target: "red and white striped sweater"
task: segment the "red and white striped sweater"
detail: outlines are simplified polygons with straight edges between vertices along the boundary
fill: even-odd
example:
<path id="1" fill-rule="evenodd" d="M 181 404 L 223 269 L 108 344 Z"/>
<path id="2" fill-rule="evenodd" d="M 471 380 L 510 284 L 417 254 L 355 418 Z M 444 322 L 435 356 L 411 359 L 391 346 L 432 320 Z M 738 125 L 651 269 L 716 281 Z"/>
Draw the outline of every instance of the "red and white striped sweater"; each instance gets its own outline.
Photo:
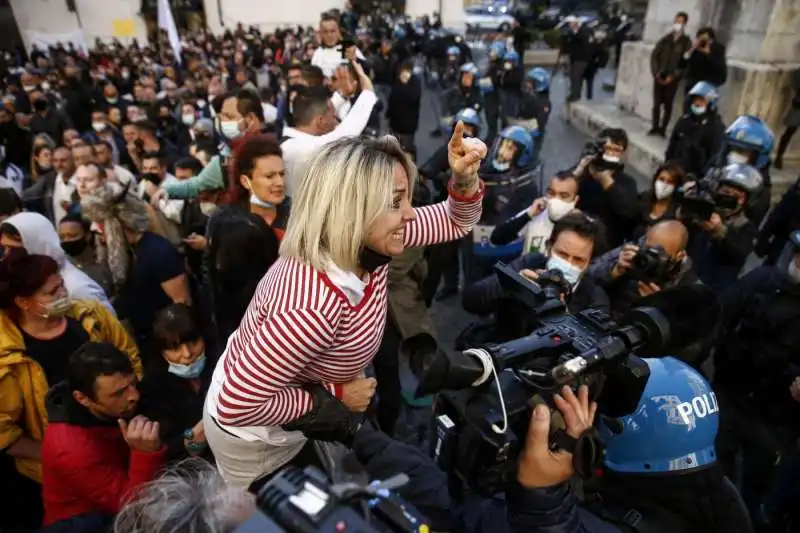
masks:
<path id="1" fill-rule="evenodd" d="M 334 384 L 343 384 L 359 376 L 377 352 L 384 332 L 387 309 L 387 287 L 388 265 L 380 267 L 371 275 L 362 299 L 354 306 L 344 293 L 327 275 L 291 258 L 280 257 L 259 284 L 239 328 L 230 338 L 225 359 L 225 375 L 216 403 L 219 423 L 231 426 L 277 426 L 296 419 L 311 409 L 311 395 L 299 387 L 305 383 L 320 382 L 327 384 L 332 392 L 341 392 Z M 414 210 L 417 218 L 404 227 L 404 244 L 409 247 L 430 245 L 457 239 L 467 234 L 480 217 L 482 193 L 472 198 L 458 198 L 451 190 L 448 201 Z"/>

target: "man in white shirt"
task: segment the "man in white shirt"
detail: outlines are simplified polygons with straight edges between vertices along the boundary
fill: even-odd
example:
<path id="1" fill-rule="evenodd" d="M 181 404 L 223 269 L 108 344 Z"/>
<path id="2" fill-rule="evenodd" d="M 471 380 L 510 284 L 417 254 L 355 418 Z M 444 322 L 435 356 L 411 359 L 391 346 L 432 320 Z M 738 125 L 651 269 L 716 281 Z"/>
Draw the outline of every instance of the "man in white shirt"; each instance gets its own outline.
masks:
<path id="1" fill-rule="evenodd" d="M 338 66 L 342 64 L 344 57 L 342 45 L 342 38 L 337 18 L 332 14 L 327 12 L 322 15 L 319 32 L 321 40 L 321 46 L 316 49 L 311 59 L 311 64 L 320 67 L 327 78 L 331 77 Z M 357 60 L 364 61 L 365 57 L 357 48 L 355 52 Z"/>
<path id="2" fill-rule="evenodd" d="M 129 186 L 132 192 L 136 191 L 137 181 L 133 173 L 121 166 L 113 163 L 113 152 L 112 145 L 109 141 L 102 139 L 96 139 L 93 144 L 94 162 L 102 167 L 120 183 L 125 186 Z"/>
<path id="3" fill-rule="evenodd" d="M 75 166 L 71 151 L 67 147 L 57 147 L 52 156 L 53 162 L 53 166 L 57 173 L 55 177 L 52 193 L 52 204 L 53 222 L 56 226 L 67 213 L 67 209 L 72 205 L 75 191 L 75 185 L 73 177 L 75 173 Z"/>
<path id="4" fill-rule="evenodd" d="M 333 106 L 324 87 L 311 87 L 296 96 L 292 105 L 292 111 L 295 127 L 284 127 L 283 134 L 285 139 L 281 145 L 286 171 L 286 184 L 288 195 L 292 196 L 298 187 L 307 163 L 318 149 L 329 143 L 345 137 L 360 135 L 365 128 L 377 99 L 372 83 L 359 64 L 355 64 L 355 69 L 359 76 L 362 91 L 343 121 L 339 123 Z"/>

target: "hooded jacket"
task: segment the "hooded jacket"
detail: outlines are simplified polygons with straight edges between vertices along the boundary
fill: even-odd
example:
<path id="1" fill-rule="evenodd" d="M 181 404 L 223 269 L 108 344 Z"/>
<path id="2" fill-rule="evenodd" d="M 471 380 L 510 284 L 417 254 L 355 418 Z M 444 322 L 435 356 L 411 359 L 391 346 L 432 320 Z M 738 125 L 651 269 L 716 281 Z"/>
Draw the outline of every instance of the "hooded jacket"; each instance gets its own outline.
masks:
<path id="1" fill-rule="evenodd" d="M 40 365 L 26 354 L 24 340 L 19 328 L 5 312 L 0 312 L 0 450 L 5 450 L 23 436 L 39 441 L 43 439 L 47 416 L 45 408 L 45 397 L 49 387 L 43 370 Z M 107 341 L 127 354 L 138 376 L 142 376 L 142 369 L 137 348 L 123 327 L 109 311 L 97 302 L 76 300 L 67 315 L 81 323 L 92 342 Z M 16 459 L 16 467 L 20 473 L 38 482 L 42 480 L 41 465 L 39 461 L 28 459 Z"/>
<path id="2" fill-rule="evenodd" d="M 143 452 L 130 448 L 124 438 L 116 420 L 99 419 L 75 401 L 66 381 L 54 386 L 47 396 L 47 410 L 50 421 L 42 447 L 42 461 L 44 468 L 43 496 L 45 511 L 44 525 L 46 526 L 82 515 L 96 514 L 113 515 L 118 513 L 127 499 L 140 486 L 154 479 L 164 464 L 167 452 L 164 446 L 153 452 Z"/>
<path id="3" fill-rule="evenodd" d="M 72 264 L 61 247 L 60 240 L 53 224 L 44 216 L 38 213 L 24 212 L 8 218 L 4 223 L 13 226 L 21 236 L 23 246 L 29 254 L 45 255 L 54 259 L 60 265 L 60 273 L 70 297 L 76 299 L 97 301 L 103 305 L 111 312 L 115 314 L 114 309 L 100 285 Z"/>

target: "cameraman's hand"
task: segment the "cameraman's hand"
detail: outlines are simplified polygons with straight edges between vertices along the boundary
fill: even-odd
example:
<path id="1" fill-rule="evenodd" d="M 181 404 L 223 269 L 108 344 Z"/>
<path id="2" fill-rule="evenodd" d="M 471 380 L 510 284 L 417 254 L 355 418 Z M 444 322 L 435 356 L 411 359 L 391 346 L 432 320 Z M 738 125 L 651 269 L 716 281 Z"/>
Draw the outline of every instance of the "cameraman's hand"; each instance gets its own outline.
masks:
<path id="1" fill-rule="evenodd" d="M 708 232 L 715 236 L 718 236 L 724 233 L 724 224 L 719 214 L 715 212 L 708 221 L 700 222 L 699 225 L 703 230 Z"/>
<path id="2" fill-rule="evenodd" d="M 539 277 L 538 273 L 532 270 L 528 269 L 524 269 L 519 272 L 520 275 L 529 280 L 534 281 L 538 281 Z"/>
<path id="3" fill-rule="evenodd" d="M 641 297 L 645 297 L 656 293 L 662 290 L 660 286 L 656 283 L 652 283 L 638 282 L 638 292 Z"/>
<path id="4" fill-rule="evenodd" d="M 631 244 L 625 244 L 623 247 L 619 256 L 616 264 L 611 272 L 611 276 L 613 279 L 617 279 L 621 277 L 630 270 L 634 258 L 639 250 L 638 246 Z"/>
<path id="5" fill-rule="evenodd" d="M 790 387 L 790 392 L 794 400 L 800 402 L 800 377 L 795 378 Z"/>
<path id="6" fill-rule="evenodd" d="M 608 169 L 602 170 L 597 170 L 589 166 L 589 173 L 595 181 L 599 182 L 603 190 L 608 190 L 612 186 L 614 182 L 614 176 L 612 170 Z"/>
<path id="7" fill-rule="evenodd" d="M 369 405 L 372 398 L 375 394 L 377 383 L 374 378 L 360 378 L 347 383 L 342 386 L 342 396 L 341 401 L 353 412 L 364 412 Z"/>
<path id="8" fill-rule="evenodd" d="M 517 479 L 522 486 L 530 489 L 551 487 L 567 481 L 574 475 L 572 454 L 561 449 L 551 450 L 549 444 L 550 412 L 547 406 L 539 405 L 534 409 L 529 426 L 524 449 L 518 466 Z M 569 387 L 563 387 L 561 395 L 554 395 L 554 403 L 562 414 L 566 424 L 566 433 L 573 438 L 577 438 L 592 426 L 598 405 L 589 401 L 588 387 L 584 385 L 579 388 L 577 398 Z"/>
<path id="9" fill-rule="evenodd" d="M 595 159 L 595 156 L 590 155 L 582 158 L 581 160 L 575 169 L 573 173 L 579 180 L 589 166 L 591 162 Z"/>
<path id="10" fill-rule="evenodd" d="M 543 198 L 537 198 L 532 204 L 528 211 L 530 218 L 534 218 L 543 212 L 546 208 L 547 203 L 546 198 L 542 197 Z"/>

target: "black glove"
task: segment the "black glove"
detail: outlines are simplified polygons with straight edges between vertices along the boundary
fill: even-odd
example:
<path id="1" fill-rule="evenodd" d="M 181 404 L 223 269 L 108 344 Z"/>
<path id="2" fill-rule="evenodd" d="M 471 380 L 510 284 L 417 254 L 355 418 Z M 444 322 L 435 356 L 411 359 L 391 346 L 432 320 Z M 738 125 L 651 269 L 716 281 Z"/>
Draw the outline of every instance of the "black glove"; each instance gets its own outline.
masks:
<path id="1" fill-rule="evenodd" d="M 363 415 L 359 413 L 354 413 L 349 410 L 346 405 L 337 399 L 324 387 L 318 384 L 311 384 L 304 387 L 313 397 L 313 405 L 310 411 L 294 421 L 285 424 L 281 427 L 288 431 L 300 431 L 307 437 L 314 440 L 339 442 L 349 447 L 351 446 L 354 436 L 361 426 Z"/>

